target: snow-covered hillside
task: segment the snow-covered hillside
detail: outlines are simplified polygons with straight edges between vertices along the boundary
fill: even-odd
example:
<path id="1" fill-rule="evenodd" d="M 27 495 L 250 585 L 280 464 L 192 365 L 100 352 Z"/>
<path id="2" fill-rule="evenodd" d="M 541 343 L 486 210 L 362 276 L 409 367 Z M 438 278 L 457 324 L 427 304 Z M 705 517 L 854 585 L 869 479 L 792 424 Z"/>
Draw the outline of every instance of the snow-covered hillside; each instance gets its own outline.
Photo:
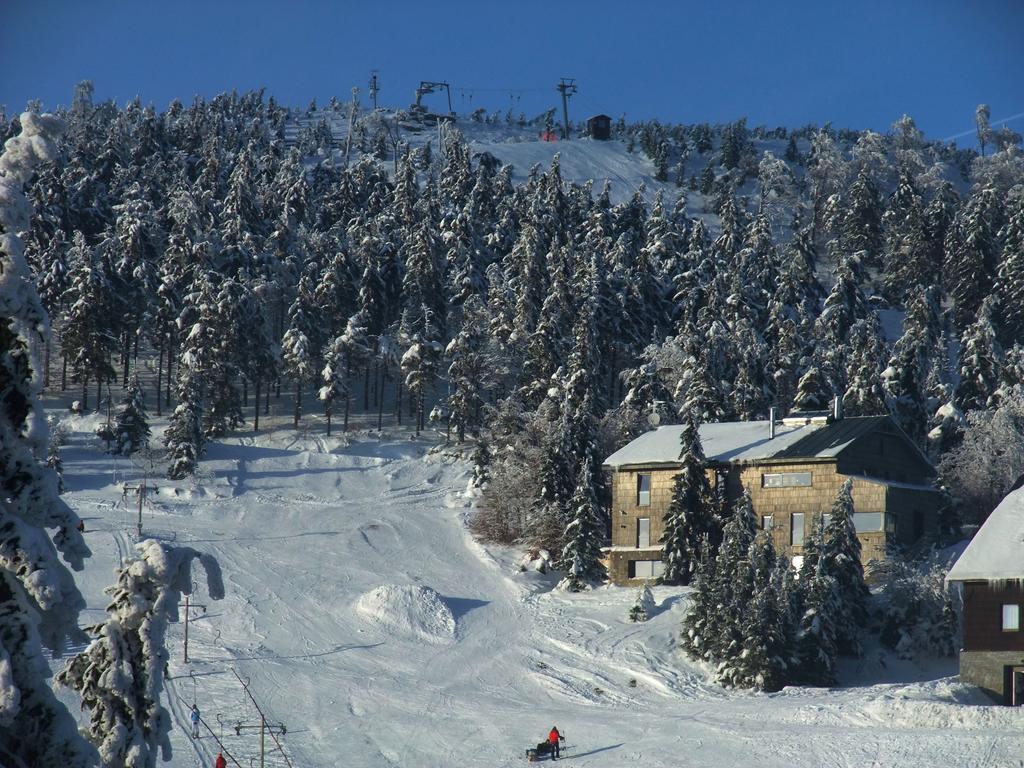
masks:
<path id="1" fill-rule="evenodd" d="M 169 482 L 152 473 L 158 489 L 144 509 L 145 534 L 215 554 L 223 567 L 227 596 L 213 603 L 200 591 L 192 600 L 208 606 L 189 627 L 189 665 L 182 662 L 183 625 L 171 626 L 169 705 L 175 721 L 173 766 L 212 766 L 218 743 L 207 733 L 195 743 L 187 736 L 187 711 L 193 700 L 231 755 L 228 765 L 248 766 L 258 752 L 258 730 L 234 728 L 259 723 L 232 670 L 247 682 L 270 721 L 287 726 L 280 741 L 294 766 L 506 766 L 524 763 L 524 751 L 556 724 L 566 735 L 573 763 L 582 766 L 946 766 L 1021 766 L 1020 711 L 996 707 L 955 680 L 952 661 L 931 669 L 899 665 L 875 651 L 842 671 L 846 689 L 787 689 L 771 695 L 724 691 L 673 648 L 688 590 L 659 586 L 650 622 L 632 625 L 625 619 L 635 591 L 609 587 L 578 595 L 551 591 L 552 577 L 517 569 L 518 551 L 481 548 L 466 533 L 468 464 L 430 437 L 414 442 L 406 433 L 352 435 L 349 442 L 281 430 L 257 435 L 247 431 L 211 446 L 197 482 Z M 93 557 L 78 580 L 88 600 L 87 622 L 101 617 L 105 601 L 101 591 L 131 548 L 135 522 L 134 501 L 123 504 L 120 483 L 139 480 L 141 469 L 103 454 L 90 431 L 97 417 L 67 417 L 70 440 L 63 452 L 69 502 L 84 516 Z M 285 765 L 269 736 L 267 765 Z"/>
<path id="2" fill-rule="evenodd" d="M 513 167 L 513 182 L 517 184 L 525 181 L 532 166 L 539 164 L 543 170 L 549 167 L 555 155 L 559 154 L 562 176 L 565 181 L 580 184 L 592 181 L 596 192 L 608 181 L 612 201 L 618 203 L 629 199 L 642 184 L 646 187 L 645 196 L 650 202 L 659 190 L 663 191 L 666 201 L 674 200 L 682 191 L 674 183 L 656 181 L 654 163 L 638 148 L 628 152 L 625 142 L 617 140 L 604 141 L 575 136 L 569 141 L 543 141 L 538 138 L 538 127 L 475 122 L 464 115 L 441 130 L 456 130 L 464 136 L 474 156 L 488 152 L 503 165 L 508 164 Z M 286 128 L 286 136 L 293 142 L 301 131 L 311 129 L 324 119 L 330 126 L 335 145 L 334 156 L 338 162 L 343 162 L 348 131 L 347 112 L 322 111 L 310 114 L 297 114 Z M 400 140 L 413 149 L 429 144 L 435 153 L 440 143 L 440 135 L 436 127 L 416 126 L 415 132 L 399 127 Z M 688 197 L 694 197 L 690 207 L 697 211 L 703 203 L 703 195 L 687 190 Z M 382 110 L 377 114 L 389 126 L 395 126 L 394 113 Z M 781 154 L 786 142 L 765 142 L 766 146 Z M 696 159 L 690 166 L 690 173 L 699 173 L 703 163 Z M 383 166 L 390 169 L 391 161 L 384 161 Z"/>

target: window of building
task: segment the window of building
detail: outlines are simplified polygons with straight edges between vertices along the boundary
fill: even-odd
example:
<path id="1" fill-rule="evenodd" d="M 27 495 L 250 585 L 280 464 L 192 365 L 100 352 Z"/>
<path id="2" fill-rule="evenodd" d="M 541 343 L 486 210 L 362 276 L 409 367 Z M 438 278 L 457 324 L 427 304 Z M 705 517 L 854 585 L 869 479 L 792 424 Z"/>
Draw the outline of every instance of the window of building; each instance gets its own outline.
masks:
<path id="1" fill-rule="evenodd" d="M 650 518 L 639 518 L 637 521 L 637 548 L 646 548 L 650 547 Z"/>
<path id="2" fill-rule="evenodd" d="M 792 546 L 802 546 L 804 541 L 804 513 L 793 513 L 791 517 L 791 540 L 790 542 Z"/>
<path id="3" fill-rule="evenodd" d="M 800 487 L 807 487 L 812 485 L 812 473 L 808 472 L 796 472 L 792 473 L 762 473 L 762 487 L 767 488 Z"/>
<path id="4" fill-rule="evenodd" d="M 1004 604 L 1002 607 L 1002 631 L 1020 631 L 1020 606 L 1016 604 L 1008 605 Z"/>
<path id="5" fill-rule="evenodd" d="M 629 578 L 655 578 L 661 576 L 664 571 L 664 562 L 660 560 L 638 560 L 629 562 L 628 574 Z"/>
<path id="6" fill-rule="evenodd" d="M 637 474 L 637 506 L 650 506 L 651 500 L 651 474 Z"/>
<path id="7" fill-rule="evenodd" d="M 762 530 L 767 531 L 772 531 L 774 528 L 774 520 L 773 515 L 761 515 L 761 526 Z"/>
<path id="8" fill-rule="evenodd" d="M 879 512 L 856 512 L 852 515 L 855 528 L 858 533 L 875 532 L 879 532 L 883 530 L 883 513 Z"/>

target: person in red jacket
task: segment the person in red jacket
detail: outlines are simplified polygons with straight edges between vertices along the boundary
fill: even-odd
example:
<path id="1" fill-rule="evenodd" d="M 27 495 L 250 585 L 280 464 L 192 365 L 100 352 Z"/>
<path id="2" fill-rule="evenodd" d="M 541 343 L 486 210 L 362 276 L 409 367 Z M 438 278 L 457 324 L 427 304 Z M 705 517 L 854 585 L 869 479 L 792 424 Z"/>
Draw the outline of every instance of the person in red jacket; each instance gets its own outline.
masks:
<path id="1" fill-rule="evenodd" d="M 553 726 L 549 733 L 548 737 L 552 758 L 552 760 L 557 760 L 560 755 L 560 742 L 561 736 L 556 726 Z"/>
<path id="2" fill-rule="evenodd" d="M 222 753 L 218 753 L 215 764 L 215 768 L 227 768 L 227 763 Z"/>

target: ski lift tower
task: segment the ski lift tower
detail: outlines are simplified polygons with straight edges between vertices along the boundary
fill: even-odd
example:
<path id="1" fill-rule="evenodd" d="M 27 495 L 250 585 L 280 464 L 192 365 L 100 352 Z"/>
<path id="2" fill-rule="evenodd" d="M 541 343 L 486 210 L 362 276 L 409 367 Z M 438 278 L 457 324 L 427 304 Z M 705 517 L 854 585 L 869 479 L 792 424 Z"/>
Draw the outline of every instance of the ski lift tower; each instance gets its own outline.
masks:
<path id="1" fill-rule="evenodd" d="M 412 109 L 419 114 L 425 111 L 421 102 L 424 95 L 443 90 L 447 93 L 448 105 L 448 113 L 450 116 L 453 112 L 452 108 L 450 87 L 448 82 L 421 81 L 420 85 L 416 90 L 416 99 Z"/>
<path id="2" fill-rule="evenodd" d="M 575 83 L 575 78 L 563 78 L 555 88 L 561 93 L 562 98 L 563 112 L 563 140 L 569 140 L 568 99 L 577 92 L 577 87 Z"/>
<path id="3" fill-rule="evenodd" d="M 372 70 L 369 86 L 369 92 L 372 102 L 374 111 L 376 111 L 378 106 L 377 103 L 377 95 L 379 90 L 378 81 L 378 70 Z"/>

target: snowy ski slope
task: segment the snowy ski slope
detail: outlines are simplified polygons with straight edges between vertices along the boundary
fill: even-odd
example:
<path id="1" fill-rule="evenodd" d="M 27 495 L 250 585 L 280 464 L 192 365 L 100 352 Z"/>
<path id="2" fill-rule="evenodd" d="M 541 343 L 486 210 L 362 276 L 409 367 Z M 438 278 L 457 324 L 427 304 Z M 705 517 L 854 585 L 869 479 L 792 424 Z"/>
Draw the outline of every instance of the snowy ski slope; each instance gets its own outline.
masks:
<path id="1" fill-rule="evenodd" d="M 953 661 L 922 668 L 880 656 L 877 650 L 842 671 L 848 689 L 788 690 L 772 695 L 725 691 L 709 682 L 710 670 L 688 662 L 673 649 L 688 590 L 659 586 L 653 619 L 642 625 L 625 621 L 635 591 L 609 587 L 579 596 L 550 591 L 551 577 L 517 571 L 515 550 L 481 548 L 466 533 L 468 464 L 429 437 L 414 442 L 407 433 L 358 434 L 350 442 L 281 429 L 271 433 L 243 433 L 211 447 L 198 482 L 169 482 L 152 473 L 158 489 L 144 513 L 145 533 L 215 553 L 223 567 L 227 596 L 214 604 L 200 591 L 192 600 L 209 605 L 189 627 L 191 665 L 182 663 L 183 626 L 171 626 L 169 702 L 175 724 L 173 766 L 212 766 L 218 745 L 208 732 L 195 743 L 187 736 L 187 708 L 196 700 L 206 722 L 242 768 L 258 755 L 258 730 L 233 728 L 258 722 L 232 670 L 247 682 L 269 719 L 288 728 L 280 742 L 294 766 L 510 766 L 524 763 L 523 752 L 556 724 L 568 737 L 572 765 L 593 767 L 778 766 L 1022 766 L 1021 711 L 985 705 L 985 698 L 956 682 Z M 64 457 L 69 502 L 84 515 L 94 556 L 78 579 L 89 604 L 83 621 L 97 620 L 105 603 L 102 591 L 133 542 L 135 517 L 121 502 L 120 482 L 138 480 L 142 470 L 103 454 L 91 432 L 96 417 L 64 419 L 72 433 Z M 267 766 L 286 765 L 268 736 Z"/>
<path id="2" fill-rule="evenodd" d="M 556 153 L 560 155 L 562 177 L 565 181 L 581 184 L 593 180 L 596 195 L 607 179 L 611 184 L 611 200 L 616 203 L 628 200 L 642 183 L 646 186 L 645 198 L 651 202 L 659 189 L 664 191 L 666 204 L 670 205 L 682 191 L 671 182 L 656 181 L 654 164 L 637 147 L 631 154 L 619 140 L 599 141 L 576 137 L 568 141 L 539 141 L 537 127 L 474 122 L 465 116 L 460 116 L 451 126 L 465 137 L 473 154 L 488 152 L 503 163 L 513 165 L 513 181 L 518 184 L 526 179 L 531 168 L 538 163 L 546 171 Z M 309 114 L 299 114 L 286 125 L 286 136 L 290 141 L 296 138 L 299 130 L 313 126 L 323 119 L 328 120 L 334 139 L 336 161 L 343 162 L 348 129 L 347 113 L 325 111 Z M 430 142 L 432 151 L 436 153 L 439 145 L 439 133 L 435 126 L 418 126 L 416 131 L 401 129 L 401 139 L 414 149 Z M 696 157 L 688 167 L 688 173 L 699 173 L 703 162 Z M 703 195 L 685 190 L 688 196 L 702 204 Z M 785 142 L 771 142 L 778 155 L 784 150 Z M 382 110 L 379 114 L 393 125 L 393 114 Z M 390 171 L 393 160 L 386 160 L 381 165 Z M 691 205 L 695 216 L 701 207 Z"/>

